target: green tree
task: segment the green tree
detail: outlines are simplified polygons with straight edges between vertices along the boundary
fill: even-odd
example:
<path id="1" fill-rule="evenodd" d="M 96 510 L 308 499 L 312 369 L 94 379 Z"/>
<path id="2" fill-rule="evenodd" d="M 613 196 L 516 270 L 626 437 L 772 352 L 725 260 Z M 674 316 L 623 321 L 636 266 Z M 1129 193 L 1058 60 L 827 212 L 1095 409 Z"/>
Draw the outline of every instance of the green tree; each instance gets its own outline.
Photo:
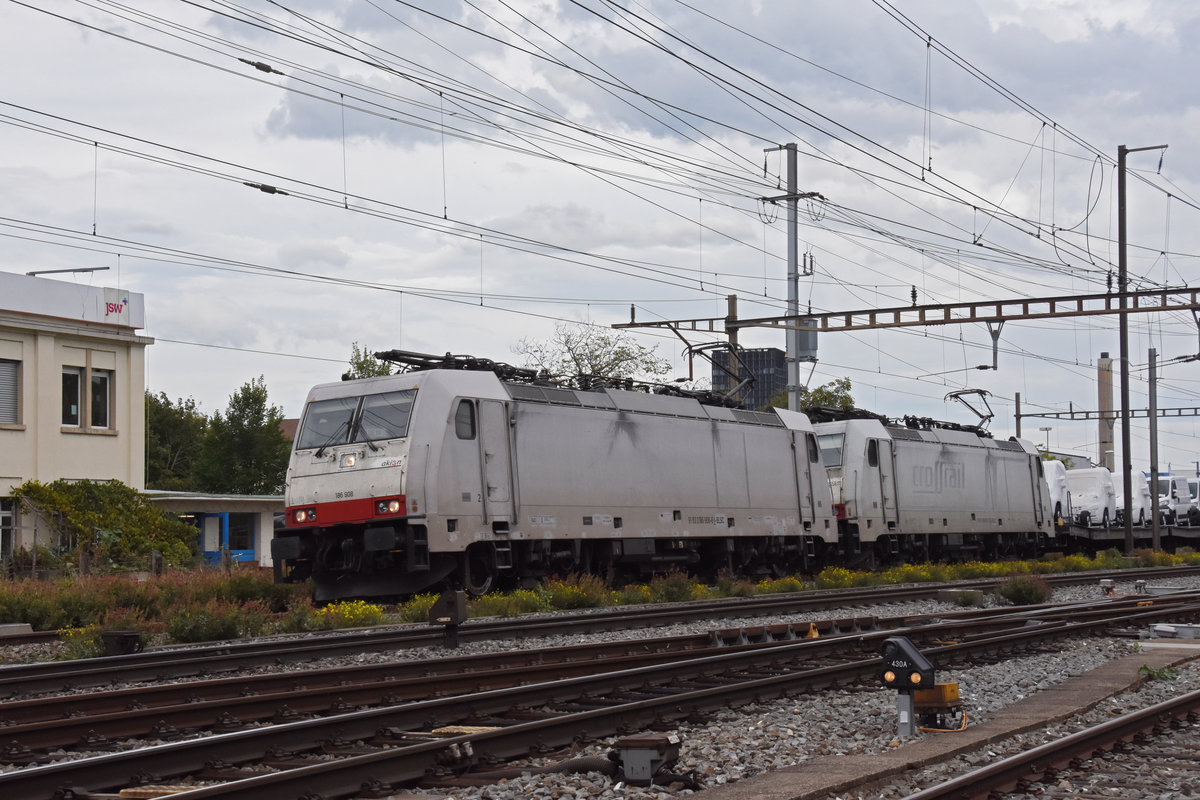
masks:
<path id="1" fill-rule="evenodd" d="M 244 385 L 232 396 L 225 412 L 216 412 L 211 419 L 194 466 L 194 473 L 198 490 L 207 492 L 255 495 L 275 494 L 282 491 L 291 443 L 286 438 L 280 425 L 283 418 L 282 408 L 268 404 L 268 395 L 263 376 Z"/>
<path id="2" fill-rule="evenodd" d="M 360 378 L 389 375 L 393 372 L 392 365 L 378 359 L 365 347 L 361 349 L 355 341 L 352 345 L 352 354 L 349 362 L 350 370 L 346 373 L 349 378 Z"/>
<path id="3" fill-rule="evenodd" d="M 512 351 L 524 357 L 526 366 L 544 371 L 554 376 L 576 378 L 585 377 L 649 379 L 665 375 L 671 371 L 671 363 L 657 355 L 656 347 L 646 347 L 633 341 L 629 335 L 594 325 L 557 323 L 552 337 L 548 340 L 521 339 Z"/>
<path id="4" fill-rule="evenodd" d="M 187 566 L 194 561 L 196 555 L 197 529 L 169 516 L 132 488 L 118 481 L 69 481 L 62 479 L 47 484 L 29 480 L 13 490 L 12 495 L 41 516 L 52 528 L 51 548 L 68 562 L 77 563 L 81 553 L 88 553 L 93 570 L 100 572 L 143 569 L 149 568 L 151 551 L 159 550 L 168 566 Z"/>
<path id="5" fill-rule="evenodd" d="M 1040 458 L 1044 461 L 1061 461 L 1066 469 L 1072 469 L 1074 465 L 1072 458 L 1064 456 L 1061 457 L 1044 450 L 1040 445 L 1035 445 L 1040 451 Z"/>
<path id="6" fill-rule="evenodd" d="M 805 387 L 800 390 L 800 409 L 815 407 L 835 408 L 849 410 L 855 407 L 851 392 L 851 380 L 847 377 L 838 378 L 814 388 Z M 770 407 L 788 408 L 788 398 L 786 390 L 782 390 L 771 397 Z"/>
<path id="7" fill-rule="evenodd" d="M 192 472 L 193 464 L 200 450 L 209 420 L 197 407 L 193 397 L 173 404 L 165 393 L 153 394 L 146 391 L 146 488 L 176 491 L 191 491 L 194 487 Z"/>

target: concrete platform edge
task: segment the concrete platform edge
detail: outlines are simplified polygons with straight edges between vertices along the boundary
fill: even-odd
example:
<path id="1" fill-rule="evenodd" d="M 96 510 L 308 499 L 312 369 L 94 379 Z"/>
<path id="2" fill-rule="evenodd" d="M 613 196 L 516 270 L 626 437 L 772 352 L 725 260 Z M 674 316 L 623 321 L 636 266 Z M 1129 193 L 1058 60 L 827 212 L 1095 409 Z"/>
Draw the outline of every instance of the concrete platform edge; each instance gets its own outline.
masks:
<path id="1" fill-rule="evenodd" d="M 851 790 L 883 782 L 908 770 L 921 768 L 1046 725 L 1062 721 L 1091 709 L 1108 698 L 1138 686 L 1147 679 L 1139 670 L 1143 665 L 1157 670 L 1172 667 L 1200 658 L 1200 648 L 1183 642 L 1159 641 L 1152 647 L 1138 650 L 1020 701 L 996 713 L 992 719 L 957 733 L 928 734 L 901 743 L 892 750 L 879 754 L 826 756 L 804 761 L 794 766 L 707 789 L 702 793 L 706 800 L 819 800 Z"/>

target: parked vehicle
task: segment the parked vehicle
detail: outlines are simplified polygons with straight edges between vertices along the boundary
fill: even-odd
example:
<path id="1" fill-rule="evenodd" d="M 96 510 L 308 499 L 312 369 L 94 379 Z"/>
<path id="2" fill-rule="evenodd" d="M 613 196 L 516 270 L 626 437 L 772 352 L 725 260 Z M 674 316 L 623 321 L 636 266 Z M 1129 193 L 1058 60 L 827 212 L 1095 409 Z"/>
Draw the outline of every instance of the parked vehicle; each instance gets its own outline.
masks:
<path id="1" fill-rule="evenodd" d="M 1143 526 L 1149 524 L 1155 511 L 1156 501 L 1150 490 L 1149 484 L 1144 474 L 1138 470 L 1132 470 L 1131 475 L 1132 497 L 1130 506 L 1131 512 L 1131 518 L 1135 526 Z M 1115 518 L 1118 524 L 1124 524 L 1124 501 L 1123 482 L 1119 483 L 1114 482 L 1117 508 Z"/>
<path id="2" fill-rule="evenodd" d="M 1111 472 L 1103 467 L 1066 470 L 1066 477 L 1071 496 L 1072 506 L 1075 512 L 1075 521 L 1082 526 L 1099 526 L 1107 529 L 1115 520 L 1117 507 L 1115 490 Z"/>
<path id="3" fill-rule="evenodd" d="M 1184 524 L 1200 524 L 1200 511 L 1191 512 L 1198 507 L 1193 503 L 1187 477 L 1183 476 L 1160 473 L 1157 480 L 1157 490 L 1159 510 L 1164 522 L 1169 525 Z"/>
<path id="4" fill-rule="evenodd" d="M 1056 460 L 1046 460 L 1043 465 L 1045 474 L 1049 489 L 1049 500 L 1052 508 L 1055 526 L 1060 528 L 1073 519 L 1073 514 L 1070 489 L 1066 477 L 1067 469 L 1063 462 Z"/>

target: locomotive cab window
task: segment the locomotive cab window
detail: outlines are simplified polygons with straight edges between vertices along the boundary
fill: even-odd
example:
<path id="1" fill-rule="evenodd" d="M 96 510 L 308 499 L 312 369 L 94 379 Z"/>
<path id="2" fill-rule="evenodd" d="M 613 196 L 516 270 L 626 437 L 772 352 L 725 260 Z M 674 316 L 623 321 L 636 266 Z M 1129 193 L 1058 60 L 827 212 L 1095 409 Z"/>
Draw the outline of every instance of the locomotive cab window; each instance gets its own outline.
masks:
<path id="1" fill-rule="evenodd" d="M 810 433 L 806 435 L 808 458 L 811 463 L 817 463 L 820 458 L 820 451 L 818 446 L 816 437 Z"/>
<path id="2" fill-rule="evenodd" d="M 402 438 L 406 436 L 416 390 L 405 390 L 365 396 L 362 400 L 362 406 L 354 442 L 363 442 Z"/>
<path id="3" fill-rule="evenodd" d="M 840 467 L 842 464 L 842 451 L 844 443 L 844 433 L 832 433 L 830 434 L 822 434 L 817 437 L 825 467 Z"/>
<path id="4" fill-rule="evenodd" d="M 474 439 L 476 434 L 474 404 L 469 400 L 460 400 L 455 415 L 455 431 L 458 438 L 466 440 Z"/>
<path id="5" fill-rule="evenodd" d="M 352 420 L 359 401 L 359 397 L 343 397 L 324 400 L 312 400 L 307 406 L 297 439 L 296 450 L 320 448 L 347 442 Z"/>
<path id="6" fill-rule="evenodd" d="M 869 467 L 877 467 L 879 463 L 878 450 L 878 440 L 872 439 L 868 441 L 867 456 Z"/>
<path id="7" fill-rule="evenodd" d="M 296 450 L 319 449 L 350 442 L 361 443 L 406 437 L 416 390 L 411 389 L 369 395 L 315 400 L 308 403 L 296 441 Z"/>

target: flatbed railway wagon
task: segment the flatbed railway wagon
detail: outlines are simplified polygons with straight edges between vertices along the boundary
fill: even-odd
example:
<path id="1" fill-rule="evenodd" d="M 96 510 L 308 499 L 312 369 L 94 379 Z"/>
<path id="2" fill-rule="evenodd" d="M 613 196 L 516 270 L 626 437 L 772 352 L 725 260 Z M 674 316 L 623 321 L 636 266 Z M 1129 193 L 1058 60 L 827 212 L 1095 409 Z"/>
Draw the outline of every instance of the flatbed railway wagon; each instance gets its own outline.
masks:
<path id="1" fill-rule="evenodd" d="M 844 559 L 886 563 L 902 561 L 913 562 L 1034 555 L 1046 546 L 1055 532 L 1047 482 L 1039 454 L 1031 443 L 1021 440 L 998 441 L 982 430 L 911 418 L 899 423 L 879 417 L 817 422 L 814 426 L 829 473 L 839 522 L 839 540 Z"/>
<path id="2" fill-rule="evenodd" d="M 473 593 L 574 572 L 645 574 L 677 568 L 714 576 L 724 569 L 736 574 L 770 574 L 809 567 L 837 543 L 829 480 L 811 423 L 804 415 L 781 410 L 758 412 L 704 404 L 691 397 L 615 389 L 589 391 L 503 380 L 493 371 L 427 369 L 395 375 L 323 384 L 310 390 L 291 457 L 286 480 L 286 524 L 271 543 L 278 581 L 313 580 L 317 601 L 346 597 L 399 596 L 460 586 Z"/>

